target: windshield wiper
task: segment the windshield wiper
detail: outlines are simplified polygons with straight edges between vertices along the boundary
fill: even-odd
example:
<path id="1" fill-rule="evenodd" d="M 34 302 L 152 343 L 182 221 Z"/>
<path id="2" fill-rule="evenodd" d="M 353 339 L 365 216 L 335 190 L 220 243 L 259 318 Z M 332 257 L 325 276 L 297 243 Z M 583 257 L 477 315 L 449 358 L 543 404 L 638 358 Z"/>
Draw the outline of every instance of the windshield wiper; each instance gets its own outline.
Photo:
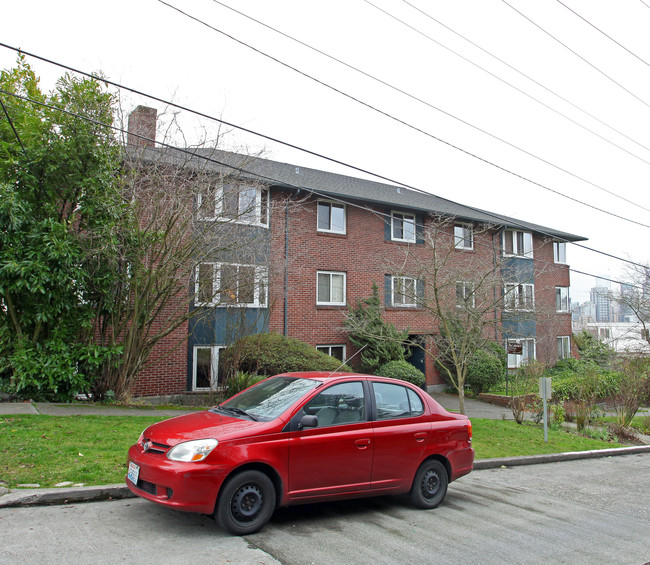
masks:
<path id="1" fill-rule="evenodd" d="M 246 417 L 254 421 L 259 421 L 256 417 L 241 409 L 237 407 L 233 407 L 227 406 L 228 407 L 221 406 L 216 407 L 222 411 L 230 412 L 238 415 Z"/>

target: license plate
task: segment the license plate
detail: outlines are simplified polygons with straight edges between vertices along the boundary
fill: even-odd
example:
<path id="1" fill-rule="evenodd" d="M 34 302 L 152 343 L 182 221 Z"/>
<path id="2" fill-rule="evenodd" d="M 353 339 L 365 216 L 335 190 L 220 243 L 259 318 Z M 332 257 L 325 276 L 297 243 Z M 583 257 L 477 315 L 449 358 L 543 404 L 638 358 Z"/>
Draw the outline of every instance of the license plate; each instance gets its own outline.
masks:
<path id="1" fill-rule="evenodd" d="M 132 462 L 129 462 L 127 477 L 133 484 L 137 485 L 137 483 L 139 475 L 140 467 L 136 464 Z"/>

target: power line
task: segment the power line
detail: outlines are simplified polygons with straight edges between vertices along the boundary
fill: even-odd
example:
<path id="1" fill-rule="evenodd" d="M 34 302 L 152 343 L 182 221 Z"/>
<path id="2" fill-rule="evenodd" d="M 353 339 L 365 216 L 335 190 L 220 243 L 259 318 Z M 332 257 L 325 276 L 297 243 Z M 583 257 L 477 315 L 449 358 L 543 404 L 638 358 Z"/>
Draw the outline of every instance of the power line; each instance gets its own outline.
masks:
<path id="1" fill-rule="evenodd" d="M 649 63 L 632 51 L 603 31 L 581 15 L 560 0 L 556 0 L 557 2 L 575 15 L 604 36 L 617 45 L 623 49 L 631 55 L 646 65 L 650 67 L 650 63 Z"/>
<path id="2" fill-rule="evenodd" d="M 333 196 L 311 188 L 300 185 L 296 185 L 288 182 L 254 172 L 242 167 L 235 166 L 208 156 L 199 154 L 189 149 L 176 147 L 164 142 L 157 141 L 141 134 L 130 132 L 133 136 L 159 145 L 168 149 L 213 163 L 252 177 L 298 190 L 304 190 L 316 196 L 323 197 L 372 213 L 377 216 L 389 219 L 393 217 L 389 214 L 375 210 L 365 205 L 351 203 L 347 200 Z M 40 101 L 21 95 L 0 88 L 0 93 L 43 107 L 56 110 L 67 115 L 104 127 L 123 134 L 129 132 L 120 127 L 104 123 L 89 117 L 61 108 L 55 107 Z M 598 250 L 566 240 L 563 241 L 602 255 L 645 269 L 645 265 Z M 497 225 L 501 225 L 504 218 L 497 215 L 468 206 L 466 207 L 492 217 L 497 221 Z M 536 232 L 560 241 L 562 240 L 538 228 Z M 508 224 L 527 230 L 531 228 L 515 221 Z M 554 263 L 537 259 L 538 263 L 550 265 Z M 492 247 L 486 244 L 485 247 Z"/>
<path id="3" fill-rule="evenodd" d="M 462 39 L 489 56 L 561 100 L 582 113 L 644 149 L 650 151 L 650 148 L 610 125 L 546 86 L 506 61 L 487 50 L 424 11 L 407 0 L 401 0 L 406 4 L 423 15 Z M 554 112 L 589 132 L 609 142 L 606 138 L 603 138 L 596 133 L 561 113 L 524 92 L 521 92 L 536 102 L 543 105 Z M 513 85 L 502 79 L 499 80 L 516 89 Z M 454 51 L 450 51 L 456 56 L 463 57 Z M 484 68 L 477 65 L 480 69 L 489 74 Z M 614 144 L 618 148 L 627 152 L 625 149 Z M 436 41 L 427 35 L 426 37 L 432 41 Z M 637 155 L 630 153 L 633 156 L 640 159 Z"/>
<path id="4" fill-rule="evenodd" d="M 278 34 L 294 42 L 354 71 L 399 93 L 404 95 L 457 121 L 507 145 L 535 159 L 596 188 L 603 191 L 612 196 L 624 201 L 645 211 L 650 212 L 650 209 L 643 206 L 613 191 L 607 189 L 570 171 L 532 153 L 517 145 L 503 139 L 426 101 L 398 87 L 383 80 L 323 51 L 308 44 L 292 36 L 249 15 L 227 5 L 219 0 L 213 0 L 213 2 Z M 645 163 L 650 165 L 650 162 L 626 150 L 614 143 L 610 142 L 616 147 L 626 152 Z M 425 15 L 429 16 L 405 0 L 402 0 L 406 3 L 419 11 Z M 621 135 L 626 136 L 603 122 L 600 122 Z M 548 89 L 545 89 L 563 100 L 568 101 Z M 637 142 L 635 142 L 643 148 L 650 151 L 650 149 Z M 582 111 L 590 117 L 594 117 L 589 113 Z M 540 83 L 532 81 L 544 88 Z M 610 141 L 596 134 L 600 138 Z M 452 30 L 443 24 L 442 25 L 448 29 Z M 489 54 L 488 52 L 477 46 L 479 48 Z M 439 23 L 438 20 L 430 18 Z M 520 71 L 516 71 L 525 76 Z M 586 130 L 592 132 L 587 127 Z M 576 106 L 572 104 L 576 108 L 581 109 Z M 634 142 L 630 137 L 629 139 Z"/>
<path id="5" fill-rule="evenodd" d="M 520 11 L 510 4 L 505 0 L 500 0 L 505 4 L 545 34 L 569 51 L 593 69 L 613 83 L 633 97 L 646 106 L 650 108 L 650 104 L 625 87 L 589 61 L 584 57 L 579 54 L 542 27 Z"/>
<path id="6" fill-rule="evenodd" d="M 640 226 L 650 228 L 650 225 L 627 218 L 572 197 L 504 167 L 441 138 L 388 113 L 308 74 L 264 52 L 194 16 L 188 14 L 182 10 L 162 0 L 157 1 L 189 18 L 240 44 L 273 61 L 347 98 L 396 122 L 480 161 L 520 179 L 560 196 L 611 216 Z"/>
<path id="7" fill-rule="evenodd" d="M 18 133 L 11 118 L 5 105 L 2 99 L 0 97 L 0 104 L 2 108 L 7 120 L 15 136 L 21 147 L 24 154 L 27 154 L 26 150 Z"/>

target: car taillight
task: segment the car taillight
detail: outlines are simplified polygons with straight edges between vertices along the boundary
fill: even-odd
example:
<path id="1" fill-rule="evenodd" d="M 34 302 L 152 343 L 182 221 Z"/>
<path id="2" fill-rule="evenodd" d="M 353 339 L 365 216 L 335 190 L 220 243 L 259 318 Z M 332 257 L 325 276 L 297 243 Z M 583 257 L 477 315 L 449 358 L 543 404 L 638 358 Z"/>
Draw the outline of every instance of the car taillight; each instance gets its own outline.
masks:
<path id="1" fill-rule="evenodd" d="M 468 430 L 468 438 L 471 442 L 472 436 L 472 425 L 470 420 L 468 418 L 467 422 Z"/>

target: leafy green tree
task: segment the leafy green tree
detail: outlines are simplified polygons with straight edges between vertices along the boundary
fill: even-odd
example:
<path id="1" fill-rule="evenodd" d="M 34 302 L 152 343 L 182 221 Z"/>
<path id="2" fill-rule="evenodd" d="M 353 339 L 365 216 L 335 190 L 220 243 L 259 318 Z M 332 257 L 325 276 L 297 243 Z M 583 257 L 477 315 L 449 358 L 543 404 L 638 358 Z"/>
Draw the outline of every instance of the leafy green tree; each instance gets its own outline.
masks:
<path id="1" fill-rule="evenodd" d="M 609 368 L 616 357 L 616 351 L 611 347 L 599 340 L 586 330 L 572 336 L 579 351 L 581 360 L 594 362 L 599 366 L 605 368 Z"/>
<path id="2" fill-rule="evenodd" d="M 41 396 L 58 400 L 70 398 L 88 388 L 99 365 L 116 351 L 96 345 L 93 340 L 94 300 L 111 275 L 104 266 L 112 251 L 112 239 L 124 211 L 116 181 L 119 159 L 111 129 L 114 99 L 98 81 L 63 76 L 51 94 L 41 93 L 35 73 L 21 55 L 15 68 L 0 72 L 1 103 L 0 141 L 0 356 L 17 392 L 24 396 Z M 77 112 L 89 116 L 92 121 L 76 119 Z"/>
<path id="3" fill-rule="evenodd" d="M 378 286 L 373 282 L 371 297 L 358 301 L 355 307 L 349 307 L 346 316 L 344 326 L 348 333 L 350 341 L 360 350 L 361 370 L 374 374 L 378 368 L 391 361 L 401 361 L 405 359 L 405 347 L 408 343 L 408 330 L 400 331 L 391 323 L 384 321 L 381 315 L 381 308 Z"/>

